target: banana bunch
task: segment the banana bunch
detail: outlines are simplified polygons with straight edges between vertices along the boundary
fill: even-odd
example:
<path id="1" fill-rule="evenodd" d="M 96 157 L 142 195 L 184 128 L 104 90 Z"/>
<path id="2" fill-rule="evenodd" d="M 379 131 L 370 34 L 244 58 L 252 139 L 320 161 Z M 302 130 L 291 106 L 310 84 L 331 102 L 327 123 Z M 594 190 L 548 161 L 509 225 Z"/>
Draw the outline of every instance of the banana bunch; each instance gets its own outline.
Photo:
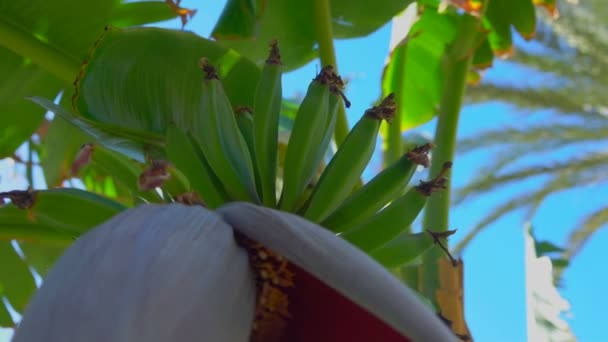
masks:
<path id="1" fill-rule="evenodd" d="M 395 113 L 397 104 L 392 94 L 364 113 L 318 176 L 318 169 L 323 165 L 336 123 L 337 112 L 342 101 L 347 108 L 350 104 L 343 93 L 344 83 L 331 66 L 324 67 L 312 81 L 298 109 L 284 154 L 281 178 L 277 183 L 279 136 L 278 131 L 282 97 L 282 69 L 279 50 L 276 41 L 270 45 L 270 54 L 263 68 L 255 93 L 253 107 L 233 107 L 225 93 L 216 70 L 205 58 L 199 63 L 203 72 L 202 107 L 189 128 L 180 124 L 169 127 L 166 133 L 166 158 L 190 180 L 192 188 L 207 206 L 214 208 L 228 201 L 247 201 L 296 213 L 331 230 L 365 251 L 379 255 L 387 254 L 380 249 L 407 231 L 432 193 L 445 187 L 446 176 L 451 164 L 444 165 L 444 171 L 434 179 L 406 189 L 417 166 L 428 167 L 431 144 L 416 146 L 362 187 L 357 184 L 375 149 L 382 119 L 390 123 Z M 422 233 L 421 240 L 428 245 L 429 238 Z M 415 237 L 405 239 L 410 245 Z"/>
<path id="2" fill-rule="evenodd" d="M 125 158 L 126 153 L 91 144 L 85 145 L 74 161 L 73 174 L 89 161 L 111 174 L 134 194 L 134 203 L 174 201 L 216 208 L 230 201 L 245 201 L 294 213 L 325 227 L 382 261 L 404 246 L 419 244 L 420 249 L 426 249 L 433 240 L 424 234 L 409 234 L 409 227 L 424 207 L 429 196 L 445 187 L 446 176 L 451 164 L 444 165 L 443 172 L 433 179 L 407 188 L 417 166 L 429 167 L 428 154 L 434 146 L 430 143 L 412 147 L 409 151 L 363 186 L 359 186 L 360 178 L 375 149 L 382 120 L 391 122 L 398 106 L 392 94 L 364 112 L 330 160 L 326 158 L 336 124 L 338 110 L 341 105 L 351 106 L 343 93 L 344 83 L 332 66 L 324 66 L 310 84 L 303 100 L 298 109 L 286 145 L 284 136 L 279 137 L 279 124 L 282 105 L 282 67 L 277 41 L 271 43 L 269 56 L 263 68 L 254 94 L 252 107 L 233 106 L 215 68 L 208 59 L 202 58 L 199 65 L 202 72 L 200 94 L 193 112 L 184 115 L 177 113 L 165 128 L 154 133 L 158 135 L 153 146 L 137 139 L 131 142 L 154 148 L 145 151 L 148 162 Z M 74 118 L 47 100 L 33 99 L 67 119 Z M 103 125 L 87 122 L 87 129 L 105 137 L 109 133 L 102 131 Z M 144 130 L 136 132 L 138 137 L 147 134 Z M 388 263 L 410 258 L 402 256 Z"/>

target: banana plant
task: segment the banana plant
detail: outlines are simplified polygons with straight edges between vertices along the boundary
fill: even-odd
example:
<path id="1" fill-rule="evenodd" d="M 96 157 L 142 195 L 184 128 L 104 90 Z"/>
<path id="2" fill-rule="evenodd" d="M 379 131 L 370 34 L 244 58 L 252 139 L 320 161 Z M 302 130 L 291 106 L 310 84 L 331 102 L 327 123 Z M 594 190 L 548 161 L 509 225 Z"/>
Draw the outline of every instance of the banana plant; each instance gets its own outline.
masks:
<path id="1" fill-rule="evenodd" d="M 436 233 L 408 234 L 409 226 L 423 208 L 427 198 L 444 187 L 444 174 L 406 189 L 416 165 L 429 166 L 430 144 L 414 147 L 393 168 L 359 189 L 357 183 L 374 150 L 381 121 L 392 119 L 397 104 L 391 94 L 365 112 L 318 177 L 316 172 L 324 161 L 341 101 L 348 106 L 342 79 L 329 64 L 314 77 L 292 123 L 279 183 L 277 177 L 282 68 L 278 42 L 272 42 L 267 60 L 261 71 L 251 62 L 235 53 L 190 33 L 153 28 L 122 29 L 107 27 L 92 49 L 75 83 L 72 111 L 40 96 L 29 100 L 54 113 L 87 135 L 90 140 L 73 159 L 72 171 L 77 174 L 87 163 L 114 164 L 116 154 L 133 162 L 106 168 L 131 191 L 133 208 L 85 191 L 33 190 L 0 193 L 12 203 L 0 209 L 0 214 L 21 213 L 14 224 L 30 224 L 47 233 L 41 240 L 72 245 L 54 267 L 25 313 L 15 337 L 16 341 L 52 335 L 48 308 L 69 305 L 59 291 L 70 287 L 63 272 L 74 273 L 74 261 L 91 272 L 70 279 L 76 283 L 107 284 L 113 276 L 119 282 L 123 271 L 105 273 L 102 263 L 111 259 L 86 253 L 103 250 L 118 258 L 126 252 L 93 245 L 105 241 L 118 248 L 130 238 L 118 235 L 123 218 L 132 217 L 125 227 L 141 226 L 144 241 L 150 222 L 167 229 L 166 243 L 173 241 L 172 235 L 203 228 L 205 238 L 188 241 L 204 254 L 166 256 L 182 274 L 167 275 L 174 283 L 189 284 L 184 276 L 197 274 L 193 264 L 180 262 L 182 256 L 201 264 L 215 259 L 213 268 L 191 294 L 206 300 L 230 303 L 246 283 L 249 295 L 233 303 L 230 310 L 209 321 L 232 325 L 232 310 L 239 310 L 242 317 L 234 339 L 270 340 L 264 336 L 279 336 L 277 340 L 317 339 L 307 324 L 316 324 L 327 339 L 327 324 L 344 326 L 334 331 L 336 339 L 362 340 L 375 339 L 402 341 L 448 340 L 453 337 L 448 327 L 389 271 L 412 262 L 436 243 L 441 244 L 449 234 Z M 74 331 L 73 339 L 118 338 L 125 336 L 170 338 L 153 330 L 115 331 L 118 335 L 99 334 L 95 328 L 118 323 L 104 322 L 102 313 L 88 325 Z M 331 295 L 328 299 L 309 299 L 319 305 L 336 305 L 323 319 L 319 309 L 308 309 L 306 288 Z M 130 289 L 112 289 L 117 296 L 149 291 L 138 286 L 157 282 L 143 273 Z M 8 238 L 24 241 L 37 233 L 14 228 L 5 233 Z M 195 336 L 224 339 L 227 330 L 220 326 Z M 361 321 L 365 335 L 342 320 L 344 316 Z M 165 249 L 162 245 L 136 246 L 155 255 Z M 79 214 L 57 208 L 64 205 L 92 215 L 81 221 Z M 142 264 L 125 263 L 125 272 L 134 267 L 134 272 L 148 262 L 155 266 L 153 257 Z M 103 291 L 85 287 L 82 296 L 93 293 L 104 299 Z M 172 46 L 170 52 L 155 58 L 154 51 Z M 186 324 L 183 311 L 172 324 Z M 249 265 L 235 261 L 236 254 L 249 259 Z M 219 240 L 228 242 L 236 253 L 223 255 L 228 247 Z M 24 309 L 28 292 L 22 292 L 20 309 Z M 234 235 L 240 252 L 225 237 Z M 118 321 L 129 320 L 141 315 L 133 312 Z M 192 328 L 207 327 L 203 317 Z M 235 287 L 227 288 L 225 279 L 242 279 L 231 283 Z M 117 238 L 115 244 L 97 234 Z M 324 227 L 322 221 L 331 218 L 331 227 Z M 74 319 L 63 313 L 66 324 Z M 62 332 L 57 339 L 68 338 Z M 45 200 L 55 194 L 55 201 Z"/>
<path id="2" fill-rule="evenodd" d="M 114 250 L 93 237 L 120 230 L 122 217 L 136 216 L 123 226 L 136 227 L 149 216 L 152 223 L 163 222 L 171 235 L 182 229 L 195 229 L 183 219 L 201 214 L 198 220 L 215 222 L 218 214 L 224 223 L 207 223 L 204 230 L 227 224 L 247 256 L 250 265 L 236 275 L 254 284 L 251 297 L 233 303 L 244 311 L 234 338 L 267 340 L 265 334 L 274 334 L 278 340 L 317 339 L 305 333 L 312 330 L 294 324 L 310 322 L 292 317 L 303 297 L 280 287 L 293 280 L 273 277 L 276 272 L 312 277 L 362 307 L 364 314 L 382 322 L 379 332 L 365 335 L 350 326 L 349 333 L 334 338 L 391 340 L 449 340 L 454 338 L 428 307 L 390 300 L 413 298 L 406 286 L 391 279 L 388 284 L 399 287 L 398 293 L 364 286 L 359 293 L 352 279 L 383 279 L 389 270 L 397 274 L 404 266 L 416 263 L 435 245 L 447 252 L 444 243 L 449 234 L 445 204 L 449 194 L 434 196 L 448 185 L 453 134 L 437 134 L 438 153 L 433 164 L 428 158 L 432 143 L 406 149 L 391 149 L 390 167 L 363 186 L 357 183 L 373 152 L 382 121 L 392 122 L 390 132 L 399 134 L 405 108 L 412 108 L 401 92 L 386 92 L 384 98 L 365 112 L 352 130 L 348 131 L 343 108 L 349 106 L 337 68 L 331 40 L 335 36 L 347 37 L 371 32 L 411 2 L 387 1 L 380 14 L 370 19 L 366 13 L 340 1 L 315 0 L 312 6 L 274 2 L 263 10 L 249 1 L 230 1 L 213 34 L 220 44 L 183 32 L 149 28 L 121 29 L 109 26 L 93 46 L 76 79 L 71 111 L 43 96 L 29 99 L 77 129 L 88 141 L 73 162 L 74 175 L 90 161 L 103 168 L 122 184 L 131 199 L 119 203 L 85 192 L 61 193 L 66 198 L 78 198 L 78 212 L 98 214 L 81 222 L 55 207 L 41 205 L 48 192 L 35 190 L 3 192 L 0 197 L 12 203 L 0 209 L 0 217 L 9 228 L 0 235 L 24 244 L 34 237 L 44 242 L 68 245 L 78 239 L 55 267 L 26 314 L 16 338 L 28 339 L 52 335 L 47 308 L 69 302 L 60 286 L 72 266 L 85 256 L 81 272 L 74 272 L 73 285 L 97 279 L 98 285 L 122 272 L 103 273 L 107 266 L 87 250 Z M 445 72 L 447 81 L 431 82 L 424 115 L 441 102 L 440 120 L 447 123 L 454 134 L 465 80 L 472 60 L 491 61 L 492 51 L 509 53 L 511 24 L 522 32 L 530 33 L 530 17 L 510 16 L 505 22 L 496 1 L 435 1 L 416 1 L 421 8 L 418 29 L 424 36 L 419 45 L 440 35 L 429 63 L 432 72 Z M 313 79 L 292 123 L 282 162 L 278 158 L 283 65 L 277 41 L 271 43 L 270 53 L 261 71 L 245 55 L 259 62 L 263 44 L 249 38 L 279 33 L 279 43 L 289 30 L 281 30 L 265 21 L 283 10 L 282 6 L 290 6 L 291 16 L 304 14 L 313 9 L 317 26 L 301 38 L 305 45 L 287 35 L 287 70 L 314 57 L 312 46 L 316 39 L 323 68 Z M 197 295 L 207 300 L 233 301 L 229 287 L 222 296 L 213 297 L 206 289 L 222 289 L 222 277 L 228 277 L 234 255 L 222 255 L 212 239 L 196 246 L 208 253 L 199 257 L 218 259 L 218 267 L 206 276 Z M 3 276 L 0 289 L 21 313 L 34 287 L 17 290 L 14 281 Z M 432 206 L 426 217 L 436 214 L 439 232 L 429 230 L 413 235 L 409 227 L 428 202 Z M 91 325 L 74 331 L 74 340 L 105 337 L 98 329 L 107 322 L 124 324 L 124 320 L 106 321 L 107 315 L 91 321 Z M 107 338 L 179 338 L 154 329 L 125 330 Z M 408 187 L 414 168 L 431 166 L 432 179 Z M 344 265 L 359 265 L 362 271 L 341 279 L 323 274 L 339 274 Z M 168 278 L 184 285 L 195 264 L 184 263 L 181 273 Z M 145 291 L 143 277 L 126 289 L 115 286 L 113 292 Z M 325 166 L 325 156 L 333 134 L 339 148 Z M 127 320 L 148 312 L 142 302 L 135 302 Z M 229 30 L 235 17 L 248 18 L 237 32 Z M 211 331 L 196 337 L 225 339 L 224 331 Z M 190 317 L 175 315 L 171 324 L 181 328 Z M 62 317 L 68 323 L 85 312 L 74 311 Z M 340 26 L 335 17 L 365 24 Z M 0 323 L 7 325 L 13 322 L 0 309 Z M 516 3 L 529 14 L 529 0 L 521 0 Z M 163 251 L 164 245 L 150 243 L 149 251 Z M 249 39 L 245 43 L 225 38 L 236 35 Z M 329 317 L 318 324 L 342 325 Z M 225 323 L 232 311 L 227 310 L 217 320 Z M 124 206 L 137 207 L 114 217 Z M 184 206 L 194 206 L 195 215 L 182 210 Z M 156 266 L 152 257 L 141 261 L 146 265 Z M 115 255 L 123 255 L 126 247 L 117 246 Z M 109 220 L 83 237 L 79 236 L 104 221 Z M 424 289 L 432 301 L 434 286 Z M 261 30 L 248 30 L 262 20 Z M 389 314 L 375 307 L 397 309 Z M 335 304 L 335 299 L 311 301 Z M 170 217 L 175 223 L 162 221 L 162 215 Z M 321 268 L 334 262 L 337 268 Z M 261 228 L 276 226 L 275 232 Z M 36 230 L 23 232 L 32 225 Z"/>

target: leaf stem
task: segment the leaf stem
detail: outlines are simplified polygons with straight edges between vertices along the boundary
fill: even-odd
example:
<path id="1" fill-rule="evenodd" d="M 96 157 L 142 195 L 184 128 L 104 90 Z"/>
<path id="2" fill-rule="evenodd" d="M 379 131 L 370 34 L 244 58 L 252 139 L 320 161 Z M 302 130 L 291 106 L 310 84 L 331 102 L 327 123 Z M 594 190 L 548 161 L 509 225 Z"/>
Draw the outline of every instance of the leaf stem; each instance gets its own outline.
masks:
<path id="1" fill-rule="evenodd" d="M 314 0 L 315 30 L 316 39 L 319 45 L 319 54 L 321 62 L 321 66 L 332 65 L 337 73 L 338 69 L 335 50 L 333 42 L 333 34 L 331 10 L 329 0 Z M 345 110 L 343 103 L 340 103 L 337 114 L 338 115 L 336 125 L 334 132 L 334 139 L 338 147 L 346 137 L 348 133 L 348 123 Z"/>
<path id="2" fill-rule="evenodd" d="M 455 149 L 459 116 L 466 86 L 466 78 L 471 65 L 472 57 L 472 42 L 477 32 L 477 20 L 470 17 L 465 17 L 457 37 L 451 45 L 447 47 L 443 62 L 444 79 L 434 142 L 437 147 L 433 152 L 430 176 L 434 177 L 441 172 L 444 162 L 453 160 Z M 423 229 L 438 232 L 446 231 L 449 227 L 449 219 L 451 180 L 448 174 L 447 188 L 443 191 L 429 198 L 425 210 L 423 221 Z M 445 257 L 443 251 L 436 247 L 434 247 L 423 256 L 422 272 L 420 286 L 420 291 L 437 306 L 436 294 L 439 287 L 439 259 Z"/>
<path id="3" fill-rule="evenodd" d="M 68 83 L 72 83 L 77 75 L 80 63 L 72 56 L 67 54 L 48 43 L 43 41 L 24 29 L 12 23 L 3 17 L 0 17 L 0 45 L 21 56 L 30 60 L 35 64 L 48 71 L 58 78 Z"/>

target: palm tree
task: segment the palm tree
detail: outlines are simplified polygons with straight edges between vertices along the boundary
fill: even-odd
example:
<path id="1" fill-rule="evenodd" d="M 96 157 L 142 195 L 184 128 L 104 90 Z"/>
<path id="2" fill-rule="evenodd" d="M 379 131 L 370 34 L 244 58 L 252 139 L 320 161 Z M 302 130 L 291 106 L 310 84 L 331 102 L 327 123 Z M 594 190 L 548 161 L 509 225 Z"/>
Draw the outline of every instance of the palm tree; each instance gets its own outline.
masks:
<path id="1" fill-rule="evenodd" d="M 460 155 L 483 149 L 496 148 L 499 152 L 494 159 L 482 169 L 476 179 L 456 192 L 455 201 L 459 203 L 466 199 L 482 195 L 510 184 L 520 184 L 524 181 L 538 180 L 541 186 L 532 190 L 526 189 L 517 196 L 510 197 L 481 219 L 468 235 L 455 248 L 456 252 L 462 250 L 478 233 L 500 217 L 515 210 L 525 209 L 530 219 L 543 200 L 561 191 L 575 189 L 590 185 L 603 186 L 608 180 L 605 176 L 607 154 L 602 147 L 602 142 L 608 135 L 608 107 L 605 101 L 605 90 L 608 86 L 608 81 L 603 77 L 608 71 L 608 36 L 602 20 L 608 12 L 608 3 L 601 0 L 591 0 L 579 3 L 575 0 L 557 1 L 562 16 L 555 20 L 541 15 L 536 36 L 531 44 L 521 45 L 511 62 L 517 67 L 545 78 L 541 85 L 524 86 L 486 81 L 468 91 L 469 104 L 497 100 L 505 102 L 529 113 L 542 110 L 549 113 L 541 120 L 537 120 L 542 114 L 529 115 L 528 120 L 519 120 L 520 124 L 514 127 L 493 129 L 460 141 L 458 146 Z M 571 231 L 567 245 L 562 250 L 560 259 L 563 267 L 579 252 L 584 245 L 608 220 L 608 207 L 601 207 L 583 219 L 581 223 Z M 556 270 L 556 280 L 561 274 L 563 268 Z M 569 157 L 563 161 L 564 152 Z M 514 163 L 522 166 L 513 168 Z M 530 156 L 536 161 L 530 163 Z"/>

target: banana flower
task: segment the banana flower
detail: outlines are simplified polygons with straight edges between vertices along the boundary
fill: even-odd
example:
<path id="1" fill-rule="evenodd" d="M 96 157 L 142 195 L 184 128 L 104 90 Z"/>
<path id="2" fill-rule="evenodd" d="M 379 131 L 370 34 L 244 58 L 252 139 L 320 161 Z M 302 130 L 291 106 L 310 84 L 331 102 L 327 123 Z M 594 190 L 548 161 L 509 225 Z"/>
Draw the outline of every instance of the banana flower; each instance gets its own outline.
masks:
<path id="1" fill-rule="evenodd" d="M 147 204 L 125 211 L 80 237 L 57 262 L 30 303 L 15 333 L 14 342 L 33 341 L 61 342 L 204 341 L 401 341 L 436 342 L 457 340 L 447 326 L 406 287 L 385 269 L 365 254 L 329 231 L 295 215 L 246 203 L 230 203 L 214 211 L 197 206 Z"/>

